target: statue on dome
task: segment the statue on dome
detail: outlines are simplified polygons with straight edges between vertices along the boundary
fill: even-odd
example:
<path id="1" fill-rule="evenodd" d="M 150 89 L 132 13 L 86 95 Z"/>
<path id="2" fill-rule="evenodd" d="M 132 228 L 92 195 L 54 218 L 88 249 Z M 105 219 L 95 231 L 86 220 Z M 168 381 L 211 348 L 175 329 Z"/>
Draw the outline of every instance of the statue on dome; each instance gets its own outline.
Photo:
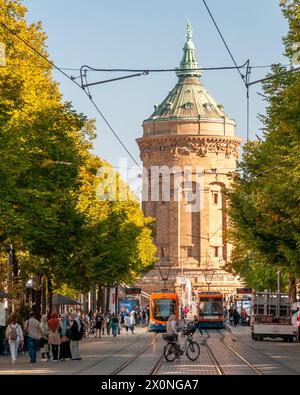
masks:
<path id="1" fill-rule="evenodd" d="M 186 29 L 187 33 L 187 40 L 191 40 L 192 39 L 193 31 L 192 27 L 191 22 L 188 22 L 187 25 Z"/>

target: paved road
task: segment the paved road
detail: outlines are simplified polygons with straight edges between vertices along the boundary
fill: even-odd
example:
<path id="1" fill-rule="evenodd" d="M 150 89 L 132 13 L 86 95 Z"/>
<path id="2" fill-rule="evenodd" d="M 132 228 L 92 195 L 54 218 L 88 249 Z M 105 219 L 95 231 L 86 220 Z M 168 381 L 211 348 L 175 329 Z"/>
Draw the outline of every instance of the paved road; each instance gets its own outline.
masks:
<path id="1" fill-rule="evenodd" d="M 77 375 L 85 374 L 94 375 L 137 375 L 141 374 L 178 375 L 228 375 L 232 374 L 243 375 L 257 375 L 300 374 L 300 343 L 285 343 L 281 341 L 268 340 L 261 342 L 256 342 L 251 339 L 249 327 L 231 327 L 221 331 L 213 330 L 204 331 L 203 337 L 197 332 L 193 338 L 200 344 L 201 351 L 199 359 L 194 362 L 189 361 L 185 355 L 170 363 L 161 358 L 164 344 L 160 333 L 156 336 L 152 333 L 148 333 L 146 328 L 136 328 L 136 334 L 122 335 L 115 338 L 106 335 L 99 339 L 92 338 L 86 339 L 81 342 L 82 361 L 68 361 L 55 363 L 51 362 L 39 362 L 33 366 L 29 365 L 28 356 L 21 356 L 16 365 L 12 365 L 9 357 L 0 357 L 0 374 L 58 374 Z"/>

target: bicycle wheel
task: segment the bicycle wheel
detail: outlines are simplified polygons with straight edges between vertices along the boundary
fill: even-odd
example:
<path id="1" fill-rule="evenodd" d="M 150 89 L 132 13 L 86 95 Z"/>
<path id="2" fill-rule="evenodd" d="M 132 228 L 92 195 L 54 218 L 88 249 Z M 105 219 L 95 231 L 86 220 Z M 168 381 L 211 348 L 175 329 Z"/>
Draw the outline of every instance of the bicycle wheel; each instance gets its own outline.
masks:
<path id="1" fill-rule="evenodd" d="M 190 342 L 187 348 L 186 354 L 188 358 L 192 361 L 193 361 L 197 360 L 200 354 L 200 349 L 199 344 L 193 341 L 191 342 Z"/>
<path id="2" fill-rule="evenodd" d="M 173 362 L 176 358 L 176 349 L 174 344 L 172 343 L 168 343 L 164 348 L 164 355 L 165 359 L 169 362 Z"/>

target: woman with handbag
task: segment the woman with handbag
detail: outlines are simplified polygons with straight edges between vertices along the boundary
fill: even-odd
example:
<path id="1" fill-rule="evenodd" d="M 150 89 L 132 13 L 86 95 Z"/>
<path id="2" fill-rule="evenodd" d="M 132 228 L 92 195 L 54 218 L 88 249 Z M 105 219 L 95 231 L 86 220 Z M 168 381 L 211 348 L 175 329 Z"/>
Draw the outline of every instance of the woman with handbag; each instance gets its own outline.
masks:
<path id="1" fill-rule="evenodd" d="M 58 362 L 59 350 L 61 342 L 60 335 L 60 321 L 59 323 L 57 312 L 56 314 L 55 312 L 51 314 L 51 317 L 49 321 L 48 319 L 48 325 L 49 331 L 48 340 L 50 346 L 51 344 L 51 349 L 53 360 L 53 362 Z"/>
<path id="2" fill-rule="evenodd" d="M 59 357 L 60 361 L 65 361 L 65 359 L 72 359 L 70 347 L 70 338 L 67 336 L 70 336 L 69 322 L 66 315 L 62 314 L 60 318 L 60 324 L 61 332 L 60 334 L 61 338 L 60 353 Z"/>
<path id="3" fill-rule="evenodd" d="M 39 341 L 40 350 L 41 354 L 41 360 L 42 362 L 46 361 L 50 362 L 50 352 L 49 348 L 48 339 L 49 330 L 47 322 L 47 317 L 46 315 L 42 315 L 40 325 L 41 337 Z"/>

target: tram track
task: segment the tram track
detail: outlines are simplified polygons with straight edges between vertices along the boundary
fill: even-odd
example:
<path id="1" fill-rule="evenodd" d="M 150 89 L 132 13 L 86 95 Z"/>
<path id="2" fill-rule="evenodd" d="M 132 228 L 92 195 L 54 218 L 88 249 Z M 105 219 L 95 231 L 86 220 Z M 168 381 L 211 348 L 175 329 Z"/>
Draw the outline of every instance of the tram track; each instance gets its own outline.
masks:
<path id="1" fill-rule="evenodd" d="M 263 373 L 258 369 L 250 362 L 237 351 L 237 350 L 225 343 L 224 338 L 225 338 L 224 334 L 217 330 L 218 333 L 222 336 L 221 340 L 222 344 L 226 347 L 233 353 L 237 356 L 258 375 L 263 375 Z"/>
<path id="2" fill-rule="evenodd" d="M 295 369 L 294 369 L 289 365 L 283 362 L 282 360 L 280 361 L 277 359 L 274 361 L 264 350 L 258 349 L 245 342 L 241 340 L 239 340 L 239 343 L 250 349 L 254 353 L 262 355 L 267 361 L 266 364 L 274 365 L 273 364 L 275 363 L 284 369 L 288 370 L 288 374 L 292 374 L 299 375 L 299 371 Z"/>
<path id="3" fill-rule="evenodd" d="M 152 338 L 151 343 L 146 346 L 137 352 L 131 357 L 117 368 L 110 373 L 109 375 L 115 375 L 122 374 L 121 372 L 123 371 L 129 366 L 143 354 L 157 342 L 157 334 L 155 334 Z M 162 353 L 159 357 L 154 363 L 149 372 L 148 375 L 154 375 L 158 374 L 160 368 L 164 357 Z"/>
<path id="4" fill-rule="evenodd" d="M 103 364 L 103 362 L 106 363 L 104 362 L 108 360 L 113 356 L 111 355 L 107 355 L 107 356 L 96 362 L 90 364 L 81 369 L 75 371 L 74 374 L 76 375 L 81 374 L 85 374 L 84 372 L 88 371 L 93 368 L 100 364 Z M 126 344 L 117 351 L 120 352 L 124 351 L 128 348 L 132 346 L 132 344 Z M 139 335 L 138 334 L 137 339 L 141 337 L 141 335 Z M 146 346 L 149 348 L 150 346 L 151 345 Z M 112 373 L 108 373 L 109 375 Z M 134 355 L 136 355 L 135 353 Z"/>
<path id="5" fill-rule="evenodd" d="M 218 334 L 222 335 L 221 336 L 220 341 L 228 350 L 242 361 L 244 365 L 249 367 L 256 375 L 263 375 L 263 373 L 258 369 L 249 361 L 236 350 L 232 347 L 227 344 L 226 344 L 224 340 L 225 336 L 223 333 L 218 330 L 216 330 Z M 206 348 L 210 356 L 210 357 L 215 364 L 215 367 L 219 375 L 226 375 L 225 366 L 221 364 L 210 346 L 208 345 L 207 341 L 210 337 L 210 333 L 206 330 L 207 337 L 203 342 L 203 344 Z"/>
<path id="6" fill-rule="evenodd" d="M 206 329 L 207 338 L 203 340 L 202 344 L 206 349 L 213 363 L 218 375 L 225 375 L 225 372 L 222 367 L 212 350 L 210 346 L 207 344 L 207 340 L 210 336 L 207 330 Z"/>

